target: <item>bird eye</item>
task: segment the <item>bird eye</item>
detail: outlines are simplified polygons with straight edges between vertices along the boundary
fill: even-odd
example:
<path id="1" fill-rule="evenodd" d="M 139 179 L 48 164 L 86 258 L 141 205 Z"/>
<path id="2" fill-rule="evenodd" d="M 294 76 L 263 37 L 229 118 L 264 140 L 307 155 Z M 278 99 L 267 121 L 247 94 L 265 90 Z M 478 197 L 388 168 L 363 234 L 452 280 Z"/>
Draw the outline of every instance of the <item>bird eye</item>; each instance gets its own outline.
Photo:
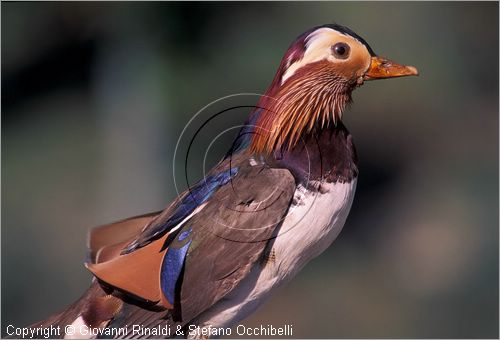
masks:
<path id="1" fill-rule="evenodd" d="M 346 43 L 341 42 L 332 46 L 332 52 L 335 57 L 339 59 L 345 59 L 349 56 L 350 48 Z"/>

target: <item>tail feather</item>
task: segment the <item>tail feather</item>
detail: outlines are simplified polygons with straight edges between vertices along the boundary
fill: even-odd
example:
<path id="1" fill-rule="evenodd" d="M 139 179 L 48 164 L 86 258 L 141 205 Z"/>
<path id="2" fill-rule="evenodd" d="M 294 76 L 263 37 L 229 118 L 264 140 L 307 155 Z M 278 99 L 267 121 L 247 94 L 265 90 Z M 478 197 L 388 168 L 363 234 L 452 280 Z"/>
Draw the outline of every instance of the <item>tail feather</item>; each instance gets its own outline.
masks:
<path id="1" fill-rule="evenodd" d="M 59 336 L 54 338 L 65 338 L 64 328 L 69 325 L 73 324 L 75 320 L 87 310 L 91 303 L 96 298 L 103 297 L 107 295 L 99 284 L 94 281 L 88 289 L 83 294 L 80 298 L 69 306 L 63 311 L 57 314 L 53 315 L 46 319 L 32 324 L 27 327 L 32 328 L 41 327 L 46 328 L 51 326 L 56 327 L 60 327 L 62 331 Z"/>
<path id="2" fill-rule="evenodd" d="M 120 338 L 124 339 L 137 338 L 166 338 L 177 337 L 176 331 L 181 323 L 174 320 L 172 313 L 168 310 L 155 310 L 132 301 L 124 300 L 107 293 L 95 279 L 89 288 L 81 297 L 62 312 L 54 315 L 44 320 L 30 325 L 31 328 L 40 327 L 44 328 L 53 327 L 59 327 L 61 331 L 58 336 L 54 334 L 54 338 Z M 74 334 L 65 334 L 66 326 L 74 326 Z"/>

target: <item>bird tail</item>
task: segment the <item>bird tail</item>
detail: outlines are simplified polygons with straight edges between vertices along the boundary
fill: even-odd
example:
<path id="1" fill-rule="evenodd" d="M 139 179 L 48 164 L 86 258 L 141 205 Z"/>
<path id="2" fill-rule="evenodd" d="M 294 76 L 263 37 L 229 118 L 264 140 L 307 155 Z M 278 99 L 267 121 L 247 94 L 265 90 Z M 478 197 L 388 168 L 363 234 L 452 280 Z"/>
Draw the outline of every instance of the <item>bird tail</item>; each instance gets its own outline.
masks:
<path id="1" fill-rule="evenodd" d="M 175 329 L 178 323 L 173 320 L 172 313 L 167 310 L 157 310 L 139 305 L 130 301 L 126 301 L 114 295 L 109 295 L 95 279 L 92 284 L 78 300 L 61 312 L 41 321 L 31 324 L 28 328 L 33 330 L 37 329 L 41 332 L 45 329 L 51 329 L 50 338 L 80 339 L 85 338 L 136 338 L 140 337 L 149 338 L 168 338 L 176 336 Z M 36 333 L 31 337 L 39 338 L 42 333 Z"/>
<path id="2" fill-rule="evenodd" d="M 66 327 L 70 327 L 75 324 L 76 320 L 92 308 L 92 301 L 97 301 L 101 298 L 107 295 L 99 284 L 94 280 L 91 285 L 83 294 L 80 298 L 69 306 L 63 311 L 53 315 L 44 320 L 29 325 L 28 328 L 33 329 L 51 328 L 52 329 L 60 329 L 60 331 L 55 334 L 51 334 L 51 338 L 68 338 L 66 332 Z"/>

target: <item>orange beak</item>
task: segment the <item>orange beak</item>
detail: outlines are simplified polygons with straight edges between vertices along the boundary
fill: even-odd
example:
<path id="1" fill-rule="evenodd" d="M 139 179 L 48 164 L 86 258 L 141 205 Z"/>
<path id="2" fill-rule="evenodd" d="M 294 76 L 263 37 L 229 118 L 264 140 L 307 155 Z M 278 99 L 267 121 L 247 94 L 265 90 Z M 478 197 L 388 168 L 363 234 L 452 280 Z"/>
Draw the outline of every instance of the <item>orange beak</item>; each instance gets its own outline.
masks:
<path id="1" fill-rule="evenodd" d="M 407 66 L 398 64 L 386 59 L 376 56 L 371 58 L 371 62 L 370 66 L 368 70 L 364 75 L 364 79 L 367 80 L 381 79 L 388 78 L 418 75 L 418 71 L 415 67 L 411 66 Z"/>

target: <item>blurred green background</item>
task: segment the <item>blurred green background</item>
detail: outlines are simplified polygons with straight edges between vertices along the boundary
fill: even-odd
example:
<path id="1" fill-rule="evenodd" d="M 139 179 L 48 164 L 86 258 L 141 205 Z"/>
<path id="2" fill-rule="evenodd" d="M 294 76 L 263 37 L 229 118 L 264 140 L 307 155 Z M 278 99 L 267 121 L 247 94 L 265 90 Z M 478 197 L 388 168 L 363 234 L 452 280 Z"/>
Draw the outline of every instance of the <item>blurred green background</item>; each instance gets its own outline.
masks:
<path id="1" fill-rule="evenodd" d="M 371 82 L 354 92 L 354 104 L 343 119 L 353 135 L 360 160 L 360 175 L 352 212 L 338 240 L 321 256 L 309 264 L 291 283 L 277 292 L 246 324 L 293 324 L 295 337 L 498 338 L 498 227 L 499 205 L 498 196 L 499 10 L 497 2 L 423 3 L 405 2 L 181 3 L 1 3 L 2 72 L 2 282 L 2 325 L 26 325 L 56 312 L 79 297 L 92 278 L 83 266 L 88 227 L 163 208 L 176 195 L 172 179 L 173 151 L 180 132 L 194 113 L 217 98 L 238 92 L 265 92 L 288 45 L 302 32 L 319 24 L 335 22 L 348 26 L 366 39 L 379 55 L 420 68 L 420 77 Z M 208 155 L 208 164 L 214 164 L 228 148 L 220 143 Z M 199 169 L 201 157 L 193 156 Z"/>

